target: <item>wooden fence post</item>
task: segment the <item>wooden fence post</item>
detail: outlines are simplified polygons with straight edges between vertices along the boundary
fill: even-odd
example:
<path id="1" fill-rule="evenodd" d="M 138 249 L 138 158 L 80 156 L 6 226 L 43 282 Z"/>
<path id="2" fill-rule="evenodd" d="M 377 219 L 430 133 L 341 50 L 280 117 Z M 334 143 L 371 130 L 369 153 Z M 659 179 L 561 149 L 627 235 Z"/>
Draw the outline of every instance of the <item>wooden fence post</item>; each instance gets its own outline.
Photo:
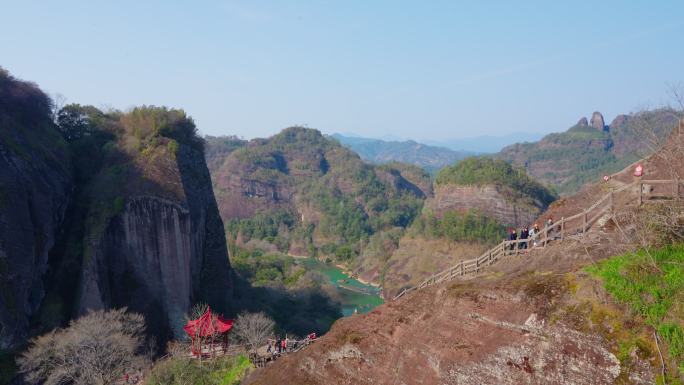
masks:
<path id="1" fill-rule="evenodd" d="M 609 202 L 610 202 L 610 208 L 611 214 L 614 210 L 614 189 L 611 189 L 610 194 Z"/>
<path id="2" fill-rule="evenodd" d="M 565 220 L 564 217 L 562 217 L 561 222 L 561 232 L 560 236 L 561 242 L 563 241 L 564 237 L 565 224 Z"/>
<path id="3" fill-rule="evenodd" d="M 582 233 L 584 234 L 586 232 L 587 228 L 587 213 L 588 212 L 584 211 L 583 216 L 583 220 Z"/>
<path id="4" fill-rule="evenodd" d="M 641 181 L 638 185 L 639 193 L 639 205 L 640 207 L 643 203 L 643 184 Z"/>

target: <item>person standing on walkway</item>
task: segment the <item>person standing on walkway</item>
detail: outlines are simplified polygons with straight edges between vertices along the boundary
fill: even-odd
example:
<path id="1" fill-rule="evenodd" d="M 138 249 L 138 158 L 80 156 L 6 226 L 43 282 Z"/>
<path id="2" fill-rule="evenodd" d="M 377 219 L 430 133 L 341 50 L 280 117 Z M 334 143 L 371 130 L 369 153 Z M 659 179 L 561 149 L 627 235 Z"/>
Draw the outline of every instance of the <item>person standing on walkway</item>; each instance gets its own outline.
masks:
<path id="1" fill-rule="evenodd" d="M 509 235 L 508 240 L 511 241 L 516 241 L 518 237 L 517 236 L 517 232 L 515 228 L 510 228 L 509 231 Z M 517 248 L 517 244 L 514 242 L 509 245 L 510 252 L 516 249 Z"/>
<path id="2" fill-rule="evenodd" d="M 555 230 L 554 227 L 554 222 L 552 218 L 553 217 L 549 217 L 546 222 L 546 226 L 547 238 L 551 239 L 555 239 L 552 236 Z"/>
<path id="3" fill-rule="evenodd" d="M 520 232 L 520 234 L 519 238 L 522 242 L 520 244 L 520 248 L 523 249 L 527 250 L 528 246 L 527 239 L 528 241 L 529 235 L 529 230 L 527 226 L 524 226 Z M 528 251 L 524 252 L 527 253 L 527 252 Z"/>
<path id="4" fill-rule="evenodd" d="M 535 247 L 539 246 L 539 239 L 541 236 L 540 232 L 541 233 L 539 225 L 536 222 L 533 227 L 530 231 L 530 238 L 532 239 L 532 243 L 533 247 Z"/>

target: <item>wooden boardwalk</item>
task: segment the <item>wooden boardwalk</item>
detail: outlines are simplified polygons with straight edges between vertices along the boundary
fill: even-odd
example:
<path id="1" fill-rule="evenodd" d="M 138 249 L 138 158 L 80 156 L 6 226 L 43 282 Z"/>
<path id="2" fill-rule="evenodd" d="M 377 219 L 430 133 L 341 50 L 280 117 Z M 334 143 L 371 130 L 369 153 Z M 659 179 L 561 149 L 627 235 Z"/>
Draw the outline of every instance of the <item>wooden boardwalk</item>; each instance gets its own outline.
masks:
<path id="1" fill-rule="evenodd" d="M 306 338 L 302 340 L 290 340 L 289 344 L 288 349 L 279 353 L 267 353 L 263 354 L 257 353 L 250 353 L 249 358 L 252 363 L 255 367 L 264 367 L 267 363 L 272 362 L 284 355 L 297 352 L 303 349 L 308 346 L 317 340 Z"/>
<path id="2" fill-rule="evenodd" d="M 417 285 L 405 288 L 392 299 L 396 300 L 411 292 L 443 282 L 463 277 L 476 275 L 505 256 L 520 254 L 530 249 L 520 249 L 519 244 L 536 241 L 539 247 L 543 248 L 550 242 L 561 242 L 567 237 L 585 233 L 598 221 L 607 216 L 612 216 L 615 207 L 622 207 L 633 204 L 639 206 L 650 200 L 680 199 L 681 186 L 682 182 L 677 180 L 639 180 L 620 187 L 611 191 L 599 199 L 590 207 L 570 217 L 564 218 L 550 226 L 544 227 L 535 239 L 518 240 L 512 241 L 505 240 L 487 251 L 479 257 L 462 261 L 447 269 L 432 275 Z"/>

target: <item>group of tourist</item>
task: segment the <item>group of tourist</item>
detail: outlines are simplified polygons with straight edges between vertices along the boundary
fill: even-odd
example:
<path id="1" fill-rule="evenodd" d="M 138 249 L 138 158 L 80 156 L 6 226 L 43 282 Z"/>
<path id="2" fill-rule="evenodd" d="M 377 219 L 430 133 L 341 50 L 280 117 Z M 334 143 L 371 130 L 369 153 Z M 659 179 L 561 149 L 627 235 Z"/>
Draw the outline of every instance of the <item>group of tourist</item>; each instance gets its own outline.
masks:
<path id="1" fill-rule="evenodd" d="M 508 241 L 514 241 L 509 246 L 509 250 L 523 249 L 526 254 L 529 248 L 540 246 L 539 243 L 545 230 L 548 239 L 552 239 L 553 234 L 555 231 L 554 223 L 552 217 L 549 217 L 545 223 L 545 229 L 541 229 L 538 223 L 536 223 L 531 227 L 525 226 L 518 230 L 514 228 L 510 228 L 509 231 Z"/>
<path id="2" fill-rule="evenodd" d="M 285 353 L 289 347 L 287 346 L 292 347 L 292 345 L 287 337 L 283 338 L 276 336 L 275 340 L 268 340 L 267 349 L 267 353 L 270 353 L 274 355 L 279 354 Z"/>
<path id="3" fill-rule="evenodd" d="M 290 351 L 296 351 L 300 344 L 307 344 L 312 340 L 316 339 L 316 332 L 307 335 L 305 339 L 301 341 L 295 339 L 291 339 L 286 336 L 283 338 L 277 335 L 275 339 L 269 339 L 267 343 L 267 353 L 274 355 L 278 355 L 283 354 Z"/>

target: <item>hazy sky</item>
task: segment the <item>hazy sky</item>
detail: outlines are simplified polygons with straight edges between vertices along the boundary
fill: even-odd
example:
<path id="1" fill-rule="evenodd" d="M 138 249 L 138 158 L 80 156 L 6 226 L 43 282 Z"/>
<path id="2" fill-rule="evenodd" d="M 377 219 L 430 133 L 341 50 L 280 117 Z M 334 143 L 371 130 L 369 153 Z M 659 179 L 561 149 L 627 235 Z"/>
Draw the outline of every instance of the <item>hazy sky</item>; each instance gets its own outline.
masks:
<path id="1" fill-rule="evenodd" d="M 205 135 L 234 134 L 249 138 L 270 135 L 289 125 L 304 124 L 328 132 L 351 132 L 378 137 L 390 135 L 418 139 L 436 139 L 516 132 L 546 132 L 563 130 L 594 110 L 601 110 L 609 122 L 616 114 L 665 103 L 668 83 L 684 82 L 684 1 L 402 1 L 398 0 L 280 1 L 120 1 L 66 1 L 0 0 L 0 64 L 17 77 L 37 82 L 46 92 L 63 94 L 68 101 L 124 109 L 141 103 L 185 108 Z"/>

